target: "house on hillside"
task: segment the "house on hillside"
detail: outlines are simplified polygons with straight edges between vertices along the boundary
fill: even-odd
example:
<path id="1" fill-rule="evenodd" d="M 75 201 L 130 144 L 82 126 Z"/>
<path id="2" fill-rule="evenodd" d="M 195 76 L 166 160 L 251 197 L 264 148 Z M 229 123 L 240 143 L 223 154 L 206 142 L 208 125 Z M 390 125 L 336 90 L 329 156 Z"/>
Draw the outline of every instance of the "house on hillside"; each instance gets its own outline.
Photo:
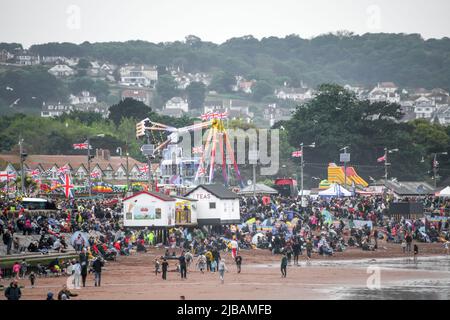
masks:
<path id="1" fill-rule="evenodd" d="M 284 87 L 275 91 L 275 94 L 278 99 L 286 100 L 290 100 L 303 102 L 309 100 L 313 98 L 313 92 L 311 89 L 307 88 L 290 88 Z"/>
<path id="2" fill-rule="evenodd" d="M 58 117 L 64 114 L 65 113 L 69 113 L 73 111 L 74 109 L 72 105 L 68 104 L 63 104 L 59 102 L 57 103 L 49 103 L 47 104 L 44 102 L 41 108 L 41 117 Z"/>
<path id="3" fill-rule="evenodd" d="M 414 112 L 416 115 L 416 119 L 424 118 L 427 119 L 431 119 L 433 116 L 436 110 L 436 106 L 434 104 L 432 100 L 425 97 L 421 97 L 417 99 L 416 99 L 414 103 L 415 105 Z"/>
<path id="4" fill-rule="evenodd" d="M 97 103 L 97 99 L 96 96 L 91 95 L 89 91 L 82 91 L 80 94 L 76 95 L 72 95 L 72 93 L 69 97 L 69 100 L 72 105 L 87 104 L 93 104 Z"/>
<path id="5" fill-rule="evenodd" d="M 70 67 L 66 65 L 60 64 L 58 64 L 48 70 L 48 72 L 56 77 L 67 77 L 72 76 L 76 74 L 76 71 Z"/>
<path id="6" fill-rule="evenodd" d="M 126 89 L 128 90 L 123 90 L 121 94 L 121 99 L 131 98 L 135 100 L 140 101 L 147 105 L 148 106 L 150 106 L 152 96 L 150 92 L 151 91 L 140 89 Z"/>
<path id="7" fill-rule="evenodd" d="M 166 102 L 165 107 L 166 111 L 168 109 L 179 109 L 187 113 L 189 110 L 188 106 L 188 102 L 180 97 L 174 97 L 172 98 Z"/>
<path id="8" fill-rule="evenodd" d="M 7 50 L 3 49 L 1 50 L 0 51 L 0 62 L 4 62 L 3 63 L 8 61 L 14 58 L 14 55 L 10 53 Z"/>
<path id="9" fill-rule="evenodd" d="M 131 65 L 127 66 L 121 67 L 119 71 L 120 75 L 120 84 L 127 86 L 150 87 L 155 87 L 156 83 L 158 79 L 158 72 L 156 66 L 142 65 Z"/>

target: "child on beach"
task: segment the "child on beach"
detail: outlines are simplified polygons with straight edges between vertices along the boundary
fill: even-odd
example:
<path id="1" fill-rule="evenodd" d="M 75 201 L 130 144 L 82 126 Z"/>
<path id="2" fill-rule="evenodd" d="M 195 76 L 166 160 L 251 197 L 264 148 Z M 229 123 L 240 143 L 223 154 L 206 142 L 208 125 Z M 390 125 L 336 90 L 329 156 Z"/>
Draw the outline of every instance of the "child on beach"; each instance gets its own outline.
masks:
<path id="1" fill-rule="evenodd" d="M 160 271 L 160 263 L 157 257 L 155 260 L 155 275 L 157 276 Z"/>
<path id="2" fill-rule="evenodd" d="M 211 263 L 211 267 L 210 265 L 211 271 L 212 272 L 216 272 L 217 264 L 216 260 L 212 260 Z"/>
<path id="3" fill-rule="evenodd" d="M 31 272 L 29 276 L 30 281 L 31 283 L 31 287 L 34 288 L 36 276 L 34 272 Z"/>

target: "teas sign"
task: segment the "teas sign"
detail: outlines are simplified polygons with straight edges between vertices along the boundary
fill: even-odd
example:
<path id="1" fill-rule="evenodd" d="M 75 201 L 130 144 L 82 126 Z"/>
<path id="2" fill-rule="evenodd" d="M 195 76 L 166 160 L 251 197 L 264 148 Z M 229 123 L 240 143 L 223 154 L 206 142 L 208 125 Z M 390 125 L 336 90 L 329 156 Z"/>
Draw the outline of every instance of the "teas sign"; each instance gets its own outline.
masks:
<path id="1" fill-rule="evenodd" d="M 197 200 L 210 200 L 211 196 L 211 194 L 207 193 L 198 193 L 194 195 Z"/>

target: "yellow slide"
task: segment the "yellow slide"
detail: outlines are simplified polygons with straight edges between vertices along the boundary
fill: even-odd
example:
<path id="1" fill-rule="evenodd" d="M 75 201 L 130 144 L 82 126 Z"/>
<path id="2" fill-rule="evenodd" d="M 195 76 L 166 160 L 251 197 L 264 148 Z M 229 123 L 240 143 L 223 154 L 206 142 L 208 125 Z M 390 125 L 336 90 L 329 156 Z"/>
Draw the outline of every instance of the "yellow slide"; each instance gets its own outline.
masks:
<path id="1" fill-rule="evenodd" d="M 331 183 L 337 183 L 344 186 L 345 180 L 344 170 L 343 167 L 337 166 L 334 164 L 330 164 L 328 168 L 328 181 Z M 368 183 L 358 175 L 353 167 L 348 167 L 347 170 L 347 186 L 352 186 L 353 183 L 358 186 L 364 187 L 368 187 Z"/>

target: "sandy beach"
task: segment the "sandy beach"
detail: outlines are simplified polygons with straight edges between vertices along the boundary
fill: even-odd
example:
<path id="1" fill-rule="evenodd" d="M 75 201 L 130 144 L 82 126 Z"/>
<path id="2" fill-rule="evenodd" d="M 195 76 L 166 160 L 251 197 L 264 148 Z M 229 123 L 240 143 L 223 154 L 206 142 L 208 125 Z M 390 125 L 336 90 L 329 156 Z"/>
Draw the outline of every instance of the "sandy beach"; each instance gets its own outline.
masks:
<path id="1" fill-rule="evenodd" d="M 443 255 L 442 244 L 419 244 L 421 251 L 417 266 L 413 263 L 412 256 L 403 254 L 399 245 L 381 242 L 379 250 L 375 252 L 363 251 L 357 248 L 352 248 L 331 257 L 324 257 L 314 254 L 311 263 L 307 262 L 304 255 L 300 257 L 300 266 L 288 266 L 287 278 L 281 278 L 279 266 L 281 255 L 273 255 L 267 250 L 242 250 L 243 264 L 242 273 L 238 274 L 229 252 L 220 254 L 226 259 L 228 271 L 225 275 L 225 284 L 220 283 L 218 273 L 201 272 L 191 267 L 186 280 L 181 280 L 178 272 L 168 272 L 168 280 L 162 280 L 160 273 L 157 277 L 154 272 L 154 259 L 164 253 L 165 248 L 152 248 L 146 253 L 141 253 L 126 257 L 122 256 L 115 262 L 107 262 L 102 275 L 102 287 L 94 287 L 93 275 L 89 274 L 86 287 L 72 292 L 80 294 L 74 300 L 104 299 L 108 300 L 147 299 L 165 299 L 178 300 L 183 295 L 187 300 L 198 299 L 252 299 L 339 299 L 347 289 L 366 289 L 368 279 L 373 272 L 373 267 L 380 267 L 380 286 L 384 288 L 413 281 L 450 281 L 450 268 L 445 269 L 421 268 L 423 261 L 432 258 L 446 259 Z M 20 279 L 19 284 L 25 286 L 22 290 L 22 299 L 44 300 L 49 290 L 56 295 L 68 278 L 64 277 L 37 278 L 35 289 L 30 287 L 29 279 Z M 408 267 L 388 267 L 385 262 L 393 262 L 403 264 Z M 174 270 L 176 261 L 171 259 L 169 270 Z M 7 285 L 9 280 L 3 280 L 2 284 Z"/>

